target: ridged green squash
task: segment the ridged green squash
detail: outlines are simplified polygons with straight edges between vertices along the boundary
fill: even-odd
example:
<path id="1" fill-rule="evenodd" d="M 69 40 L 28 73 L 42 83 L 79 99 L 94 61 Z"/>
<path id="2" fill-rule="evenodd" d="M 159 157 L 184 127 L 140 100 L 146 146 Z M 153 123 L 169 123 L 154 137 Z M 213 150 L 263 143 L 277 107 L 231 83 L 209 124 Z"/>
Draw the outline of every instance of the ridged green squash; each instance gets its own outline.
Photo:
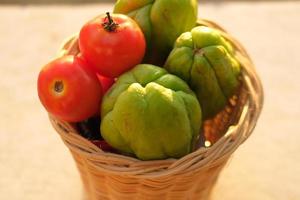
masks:
<path id="1" fill-rule="evenodd" d="M 103 137 L 110 145 L 124 153 L 132 154 L 143 160 L 147 160 L 173 158 L 179 158 L 191 152 L 194 148 L 195 144 L 199 137 L 202 120 L 201 115 L 201 109 L 198 101 L 194 93 L 184 81 L 174 75 L 168 74 L 165 69 L 153 65 L 141 64 L 121 76 L 104 97 L 101 109 L 101 133 Z"/>
<path id="2" fill-rule="evenodd" d="M 176 41 L 173 49 L 168 57 L 164 67 L 171 73 L 176 75 L 186 81 L 195 92 L 200 103 L 203 113 L 203 118 L 206 119 L 212 117 L 221 110 L 223 109 L 226 104 L 228 99 L 232 96 L 239 86 L 239 82 L 238 78 L 240 71 L 240 64 L 234 57 L 234 50 L 230 43 L 224 39 L 218 30 L 203 26 L 197 26 L 190 31 L 182 34 Z"/>
<path id="3" fill-rule="evenodd" d="M 126 14 L 135 20 L 141 28 L 145 36 L 147 43 L 147 49 L 145 58 L 143 63 L 158 64 L 158 65 L 163 64 L 173 45 L 176 39 L 180 34 L 189 30 L 196 25 L 198 8 L 197 4 L 197 0 L 118 0 L 114 7 L 114 13 Z"/>

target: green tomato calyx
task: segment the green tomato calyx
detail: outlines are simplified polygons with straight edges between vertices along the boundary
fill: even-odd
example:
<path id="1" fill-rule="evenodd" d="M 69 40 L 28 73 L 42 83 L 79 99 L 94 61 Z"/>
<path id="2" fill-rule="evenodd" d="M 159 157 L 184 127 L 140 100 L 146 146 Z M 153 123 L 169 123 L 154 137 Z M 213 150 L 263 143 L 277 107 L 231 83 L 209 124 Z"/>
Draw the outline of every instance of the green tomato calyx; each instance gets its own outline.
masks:
<path id="1" fill-rule="evenodd" d="M 106 16 L 107 15 L 104 20 L 106 22 L 102 23 L 102 25 L 106 31 L 107 30 L 109 32 L 114 32 L 118 26 L 118 24 L 113 21 L 112 17 L 111 17 L 109 12 L 106 12 Z"/>

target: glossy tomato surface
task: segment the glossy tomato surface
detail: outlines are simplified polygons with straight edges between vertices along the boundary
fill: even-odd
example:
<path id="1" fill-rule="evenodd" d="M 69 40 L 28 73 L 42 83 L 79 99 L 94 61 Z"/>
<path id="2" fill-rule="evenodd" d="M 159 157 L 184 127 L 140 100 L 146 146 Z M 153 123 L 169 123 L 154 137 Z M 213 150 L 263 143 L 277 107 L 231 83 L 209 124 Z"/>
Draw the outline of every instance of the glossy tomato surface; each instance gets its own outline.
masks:
<path id="1" fill-rule="evenodd" d="M 86 61 L 77 57 L 71 56 L 65 56 L 55 60 L 44 66 L 39 75 L 38 80 L 38 94 L 41 102 L 48 112 L 62 120 L 70 122 L 78 122 L 87 119 L 100 111 L 100 105 L 102 97 L 102 88 L 96 75 L 89 67 Z"/>
<path id="2" fill-rule="evenodd" d="M 135 21 L 125 15 L 119 14 L 113 14 L 111 15 L 107 14 L 95 18 L 84 25 L 81 30 L 79 36 L 79 47 L 83 56 L 95 69 L 101 75 L 109 77 L 117 77 L 121 74 L 130 69 L 141 62 L 145 54 L 146 44 L 144 36 L 140 28 Z M 112 28 L 108 28 L 111 21 L 113 23 Z"/>

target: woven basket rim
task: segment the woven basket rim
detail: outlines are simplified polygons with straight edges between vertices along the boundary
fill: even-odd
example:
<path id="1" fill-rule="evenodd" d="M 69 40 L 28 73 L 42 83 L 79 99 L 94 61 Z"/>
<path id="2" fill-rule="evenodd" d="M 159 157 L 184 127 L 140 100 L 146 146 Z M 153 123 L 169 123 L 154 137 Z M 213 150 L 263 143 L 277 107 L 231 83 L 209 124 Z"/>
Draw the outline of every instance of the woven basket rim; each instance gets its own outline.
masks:
<path id="1" fill-rule="evenodd" d="M 231 126 L 223 137 L 218 140 L 214 145 L 208 148 L 202 147 L 191 153 L 179 159 L 154 160 L 150 161 L 143 161 L 135 158 L 103 151 L 87 140 L 79 135 L 72 124 L 61 121 L 49 114 L 49 117 L 52 124 L 70 150 L 75 152 L 86 158 L 96 170 L 102 171 L 106 173 L 115 174 L 122 174 L 128 176 L 135 176 L 147 178 L 151 177 L 166 176 L 173 174 L 188 173 L 194 173 L 195 171 L 204 170 L 220 164 L 227 161 L 233 152 L 249 137 L 253 130 L 261 112 L 263 103 L 263 91 L 261 82 L 256 72 L 252 61 L 243 46 L 234 38 L 226 32 L 223 28 L 213 21 L 203 19 L 199 19 L 197 23 L 199 25 L 209 26 L 220 30 L 224 37 L 233 44 L 236 49 L 236 57 L 242 65 L 242 77 L 244 85 L 243 92 L 247 94 L 247 100 L 242 106 L 242 111 L 237 124 Z M 77 54 L 79 51 L 78 46 L 77 35 L 74 35 L 64 43 L 63 47 L 59 52 L 58 56 L 69 54 Z"/>

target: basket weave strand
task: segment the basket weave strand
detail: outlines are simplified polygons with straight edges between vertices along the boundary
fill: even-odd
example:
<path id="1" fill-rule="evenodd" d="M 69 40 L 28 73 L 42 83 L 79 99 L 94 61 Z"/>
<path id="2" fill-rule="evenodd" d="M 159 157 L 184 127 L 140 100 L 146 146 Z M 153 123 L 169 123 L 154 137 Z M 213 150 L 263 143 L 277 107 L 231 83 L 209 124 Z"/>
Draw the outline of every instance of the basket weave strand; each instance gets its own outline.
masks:
<path id="1" fill-rule="evenodd" d="M 106 152 L 103 151 L 93 144 L 79 135 L 73 125 L 59 120 L 52 116 L 49 116 L 51 123 L 71 152 L 76 163 L 86 190 L 90 200 L 113 200 L 156 199 L 177 200 L 181 199 L 200 200 L 204 200 L 208 199 L 211 191 L 217 179 L 220 172 L 227 162 L 232 154 L 249 136 L 252 132 L 254 128 L 263 105 L 263 92 L 261 83 L 256 73 L 252 62 L 246 51 L 241 44 L 218 25 L 212 21 L 200 19 L 197 25 L 203 25 L 215 28 L 220 30 L 225 38 L 236 48 L 236 52 L 235 56 L 242 65 L 242 86 L 235 100 L 228 105 L 226 109 L 218 114 L 219 116 L 214 119 L 205 122 L 204 132 L 209 131 L 223 131 L 226 133 L 215 144 L 208 148 L 200 147 L 193 152 L 179 159 L 172 159 L 148 161 L 143 161 L 122 155 Z M 65 42 L 59 53 L 59 56 L 68 54 L 75 55 L 79 53 L 77 36 L 74 36 Z"/>

